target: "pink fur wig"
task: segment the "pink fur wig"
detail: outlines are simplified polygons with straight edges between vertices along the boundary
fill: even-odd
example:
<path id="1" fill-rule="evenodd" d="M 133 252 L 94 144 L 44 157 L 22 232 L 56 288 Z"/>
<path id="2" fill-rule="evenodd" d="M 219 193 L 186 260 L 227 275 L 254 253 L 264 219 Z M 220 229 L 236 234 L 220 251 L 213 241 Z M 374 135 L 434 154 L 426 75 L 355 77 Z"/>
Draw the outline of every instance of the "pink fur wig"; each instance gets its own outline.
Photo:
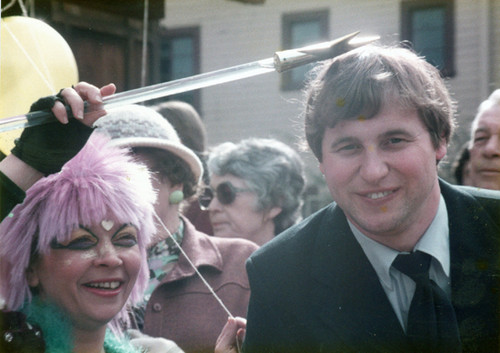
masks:
<path id="1" fill-rule="evenodd" d="M 61 171 L 40 180 L 27 191 L 25 201 L 14 208 L 11 214 L 0 223 L 0 261 L 2 268 L 0 272 L 0 282 L 6 286 L 6 309 L 17 310 L 32 298 L 26 277 L 26 271 L 30 263 L 31 249 L 35 249 L 36 253 L 43 255 L 51 251 L 50 245 L 53 240 L 63 243 L 69 240 L 71 232 L 81 225 L 88 226 L 109 218 L 121 223 L 132 223 L 138 230 L 138 243 L 143 259 L 140 274 L 128 300 L 127 304 L 111 323 L 111 328 L 116 330 L 120 321 L 128 322 L 126 307 L 142 301 L 149 276 L 146 252 L 146 248 L 155 230 L 153 215 L 156 196 L 151 184 L 149 173 L 144 166 L 134 161 L 126 149 L 114 147 L 108 144 L 109 138 L 101 134 L 93 134 L 81 151 L 71 160 L 66 163 Z"/>

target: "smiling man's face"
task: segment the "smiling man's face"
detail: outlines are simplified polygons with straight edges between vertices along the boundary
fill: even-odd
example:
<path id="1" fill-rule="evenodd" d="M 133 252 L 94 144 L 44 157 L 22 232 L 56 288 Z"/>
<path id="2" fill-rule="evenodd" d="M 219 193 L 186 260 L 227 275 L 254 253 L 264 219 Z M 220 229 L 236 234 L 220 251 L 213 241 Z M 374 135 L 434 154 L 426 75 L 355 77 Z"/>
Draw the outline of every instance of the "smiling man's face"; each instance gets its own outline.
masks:
<path id="1" fill-rule="evenodd" d="M 323 157 L 320 167 L 333 198 L 343 210 L 348 218 L 361 232 L 377 241 L 394 248 L 414 243 L 422 235 L 437 211 L 440 195 L 436 163 L 446 154 L 446 146 L 444 142 L 436 149 L 432 143 L 430 135 L 415 110 L 405 110 L 397 107 L 387 106 L 372 118 L 342 121 L 325 131 L 322 146 Z"/>

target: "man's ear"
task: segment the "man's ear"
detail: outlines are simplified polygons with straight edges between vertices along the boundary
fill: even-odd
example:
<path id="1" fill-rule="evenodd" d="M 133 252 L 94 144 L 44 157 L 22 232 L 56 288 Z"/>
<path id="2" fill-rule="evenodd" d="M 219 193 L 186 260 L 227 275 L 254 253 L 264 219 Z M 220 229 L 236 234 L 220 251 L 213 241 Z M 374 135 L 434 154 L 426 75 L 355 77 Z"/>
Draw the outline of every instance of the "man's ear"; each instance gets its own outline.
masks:
<path id="1" fill-rule="evenodd" d="M 445 156 L 447 152 L 447 144 L 445 140 L 443 139 L 442 139 L 440 144 L 436 150 L 436 158 L 437 162 L 441 161 Z"/>

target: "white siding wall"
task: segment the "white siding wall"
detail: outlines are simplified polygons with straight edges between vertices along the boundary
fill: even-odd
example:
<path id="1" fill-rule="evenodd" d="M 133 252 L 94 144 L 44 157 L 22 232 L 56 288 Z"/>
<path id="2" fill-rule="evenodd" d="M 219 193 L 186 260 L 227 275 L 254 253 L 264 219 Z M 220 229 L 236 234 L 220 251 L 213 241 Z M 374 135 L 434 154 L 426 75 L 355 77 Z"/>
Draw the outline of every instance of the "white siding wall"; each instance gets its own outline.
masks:
<path id="1" fill-rule="evenodd" d="M 201 71 L 206 72 L 272 56 L 275 51 L 288 48 L 281 48 L 281 15 L 287 13 L 329 8 L 330 18 L 330 39 L 358 30 L 364 35 L 379 34 L 385 44 L 395 43 L 399 39 L 400 23 L 400 0 L 314 0 L 310 1 L 296 0 L 267 0 L 261 5 L 251 5 L 225 0 L 166 0 L 166 17 L 161 23 L 168 28 L 199 26 L 201 35 Z M 296 128 L 300 111 L 300 92 L 280 92 L 280 74 L 270 73 L 265 75 L 204 89 L 201 94 L 201 114 L 207 126 L 209 144 L 213 145 L 225 141 L 237 141 L 248 136 L 275 137 L 293 143 L 301 132 Z M 450 149 L 451 155 L 465 141 L 468 127 L 478 105 L 491 91 L 495 78 L 498 84 L 500 55 L 498 51 L 500 12 L 499 0 L 455 0 L 455 60 L 456 76 L 449 81 L 450 90 L 457 101 L 460 125 L 454 143 Z M 496 51 L 489 45 L 494 39 L 496 43 Z M 443 174 L 447 176 L 447 168 L 444 164 Z"/>
<path id="2" fill-rule="evenodd" d="M 497 88 L 500 88 L 500 0 L 491 0 L 491 11 L 490 9 L 491 17 L 491 25 L 490 34 L 492 43 L 491 50 L 491 68 L 491 76 L 493 79 L 489 86 L 491 91 Z"/>

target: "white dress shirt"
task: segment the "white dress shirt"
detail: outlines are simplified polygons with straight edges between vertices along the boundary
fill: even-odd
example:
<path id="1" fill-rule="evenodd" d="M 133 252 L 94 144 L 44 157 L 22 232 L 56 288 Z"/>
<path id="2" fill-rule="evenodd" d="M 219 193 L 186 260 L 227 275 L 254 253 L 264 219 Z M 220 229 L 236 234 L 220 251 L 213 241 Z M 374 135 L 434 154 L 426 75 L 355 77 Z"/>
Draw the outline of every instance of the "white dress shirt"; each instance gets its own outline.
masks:
<path id="1" fill-rule="evenodd" d="M 391 266 L 396 256 L 403 253 L 381 244 L 366 236 L 355 227 L 352 223 L 348 221 L 351 229 L 353 233 L 376 272 L 383 288 L 395 312 L 402 327 L 406 332 L 408 314 L 410 306 L 415 290 L 416 284 L 412 279 Z M 442 196 L 441 197 L 437 213 L 429 227 L 414 247 L 413 251 L 419 250 L 432 256 L 429 273 L 430 279 L 435 281 L 439 286 L 450 297 L 451 293 L 450 278 L 450 261 L 448 216 L 445 202 Z"/>

